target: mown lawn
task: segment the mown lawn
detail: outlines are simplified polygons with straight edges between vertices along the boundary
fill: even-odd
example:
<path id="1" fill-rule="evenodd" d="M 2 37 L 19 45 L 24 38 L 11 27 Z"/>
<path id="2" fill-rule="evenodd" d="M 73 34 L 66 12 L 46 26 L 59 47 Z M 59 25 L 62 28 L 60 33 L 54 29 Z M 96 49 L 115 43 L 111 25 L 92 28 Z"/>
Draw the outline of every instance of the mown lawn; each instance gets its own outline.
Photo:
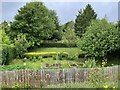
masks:
<path id="1" fill-rule="evenodd" d="M 46 47 L 48 48 L 44 47 L 39 47 L 41 48 L 36 48 L 32 50 L 29 51 L 32 52 L 68 52 L 70 54 L 76 54 L 81 52 L 79 48 L 75 47 L 65 48 L 61 47 L 63 48 L 59 47 Z"/>

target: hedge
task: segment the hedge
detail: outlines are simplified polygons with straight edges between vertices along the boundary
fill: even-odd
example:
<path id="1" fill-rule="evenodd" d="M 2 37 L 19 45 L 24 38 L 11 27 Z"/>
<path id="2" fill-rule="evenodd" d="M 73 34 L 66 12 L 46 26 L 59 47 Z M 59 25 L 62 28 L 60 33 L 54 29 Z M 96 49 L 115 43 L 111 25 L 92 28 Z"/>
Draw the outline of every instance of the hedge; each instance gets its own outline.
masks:
<path id="1" fill-rule="evenodd" d="M 46 57 L 51 56 L 57 56 L 57 54 L 60 58 L 65 57 L 69 56 L 68 55 L 68 53 L 66 52 L 30 52 L 26 53 L 23 55 L 29 58 L 30 57 L 37 57 L 42 56 L 43 57 L 48 56 Z"/>

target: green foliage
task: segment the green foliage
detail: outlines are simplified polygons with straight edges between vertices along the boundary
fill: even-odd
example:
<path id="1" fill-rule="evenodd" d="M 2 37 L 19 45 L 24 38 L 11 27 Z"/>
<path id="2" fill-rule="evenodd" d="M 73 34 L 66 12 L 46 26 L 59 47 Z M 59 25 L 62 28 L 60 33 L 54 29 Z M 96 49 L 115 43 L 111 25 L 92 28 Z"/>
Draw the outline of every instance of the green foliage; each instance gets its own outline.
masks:
<path id="1" fill-rule="evenodd" d="M 71 47 L 69 46 L 73 47 L 75 47 L 77 46 L 73 43 L 69 43 L 69 44 L 68 46 L 68 42 L 67 44 L 64 40 L 60 41 L 57 41 L 59 42 L 53 41 L 49 41 L 47 42 L 45 41 L 40 44 L 41 47 L 60 47 L 58 48 L 63 47 Z"/>
<path id="2" fill-rule="evenodd" d="M 79 46 L 80 50 L 84 51 L 86 54 L 86 56 L 98 57 L 102 57 L 106 55 L 107 55 L 108 52 L 114 51 L 120 48 L 120 42 L 119 33 L 120 33 L 118 29 L 116 28 L 114 24 L 110 23 L 109 23 L 104 19 L 100 20 L 96 20 L 92 21 L 91 25 L 87 28 L 87 31 L 79 41 L 78 44 L 78 48 Z"/>
<path id="3" fill-rule="evenodd" d="M 11 44 L 11 42 L 9 38 L 6 34 L 4 30 L 0 30 L 0 35 L 2 43 L 1 41 L 0 46 L 0 52 L 2 56 L 0 58 L 0 65 L 4 65 L 9 63 L 11 59 L 12 60 L 14 57 L 15 59 L 15 48 L 13 44 Z"/>
<path id="4" fill-rule="evenodd" d="M 1 71 L 5 71 L 8 70 L 10 71 L 15 70 L 26 69 L 30 68 L 28 66 L 24 65 L 24 62 L 23 65 L 7 65 L 2 67 L 1 65 L 0 69 Z"/>
<path id="5" fill-rule="evenodd" d="M 96 63 L 95 58 L 88 58 L 87 62 L 86 60 L 85 63 L 83 65 L 84 68 L 93 68 L 97 67 L 97 61 Z"/>
<path id="6" fill-rule="evenodd" d="M 57 40 L 57 41 L 62 39 L 62 35 L 60 31 L 56 30 L 53 34 L 53 35 L 51 39 L 56 40 Z"/>
<path id="7" fill-rule="evenodd" d="M 7 44 L 7 45 L 10 45 L 11 43 L 9 36 L 7 36 L 4 29 L 0 30 L 0 37 L 1 37 L 1 40 L 0 41 L 1 43 L 0 44 Z M 2 42 L 1 42 L 2 41 Z"/>
<path id="8" fill-rule="evenodd" d="M 110 88 L 111 86 L 114 87 L 118 85 L 115 85 L 115 83 L 116 81 L 113 82 L 113 80 L 109 79 L 112 78 L 108 75 L 110 74 L 107 74 L 105 68 L 104 68 L 107 63 L 104 59 L 102 62 L 102 67 L 100 68 L 96 68 L 90 71 L 88 76 L 89 82 L 94 86 L 92 87 L 99 88 Z M 109 82 L 112 82 L 111 84 L 110 86 Z M 114 75 L 116 73 L 115 71 Z M 118 72 L 118 71 L 117 70 L 117 72 Z"/>
<path id="9" fill-rule="evenodd" d="M 14 88 L 15 90 L 19 90 L 20 86 L 18 83 L 16 83 L 11 87 Z"/>
<path id="10" fill-rule="evenodd" d="M 38 59 L 41 55 L 43 57 L 47 57 L 54 56 L 52 57 L 56 60 L 57 59 L 63 60 L 61 59 L 67 59 L 68 55 L 68 53 L 66 52 L 27 52 L 29 53 L 25 53 L 24 55 L 29 58 L 32 57 L 33 57 L 33 59 L 35 62 L 37 57 Z"/>
<path id="11" fill-rule="evenodd" d="M 42 56 L 51 56 L 56 55 L 60 52 L 30 52 L 23 54 L 27 57 L 32 57 L 37 56 L 35 57 Z"/>
<path id="12" fill-rule="evenodd" d="M 62 38 L 60 27 L 58 17 L 55 11 L 53 10 L 49 10 L 50 16 L 52 19 L 55 25 L 55 31 L 54 31 L 52 36 L 50 36 L 52 37 L 47 39 L 54 40 L 61 40 Z"/>
<path id="13" fill-rule="evenodd" d="M 1 28 L 1 30 L 2 28 L 9 37 L 10 35 L 10 26 L 9 26 L 7 21 L 5 21 L 0 24 Z"/>
<path id="14" fill-rule="evenodd" d="M 68 56 L 68 60 L 78 60 L 78 54 L 71 54 Z"/>
<path id="15" fill-rule="evenodd" d="M 21 33 L 16 36 L 18 37 L 14 39 L 14 42 L 17 56 L 18 57 L 22 58 L 25 51 L 26 53 L 27 49 L 27 48 L 31 46 L 31 42 L 28 42 L 26 39 L 26 35 L 24 35 Z"/>
<path id="16" fill-rule="evenodd" d="M 74 31 L 74 23 L 75 22 L 71 21 L 67 23 L 63 26 L 62 40 L 62 42 L 66 44 L 68 47 L 75 46 L 76 46 L 76 42 L 77 38 Z"/>
<path id="17" fill-rule="evenodd" d="M 15 48 L 13 45 L 2 44 L 2 58 L 0 64 L 3 65 L 9 64 L 10 61 L 14 58 L 15 58 L 15 51 L 16 53 Z"/>
<path id="18" fill-rule="evenodd" d="M 66 52 L 62 52 L 57 54 L 59 55 L 58 56 L 59 60 L 68 59 L 68 53 Z"/>
<path id="19" fill-rule="evenodd" d="M 79 11 L 79 13 L 76 18 L 75 21 L 75 32 L 77 36 L 82 37 L 82 36 L 86 31 L 86 27 L 90 25 L 91 21 L 91 20 L 96 19 L 97 15 L 94 11 L 90 4 L 88 4 L 85 8 L 85 9 Z"/>
<path id="20" fill-rule="evenodd" d="M 31 3 L 26 3 L 26 5 L 19 9 L 21 10 L 18 10 L 18 14 L 15 17 L 15 22 L 14 20 L 11 24 L 11 29 L 14 33 L 15 31 L 15 36 L 20 33 L 26 34 L 26 39 L 29 41 L 33 42 L 33 46 L 35 44 L 39 45 L 42 42 L 39 40 L 46 38 L 48 38 L 52 36 L 54 31 L 55 31 L 55 26 L 54 22 L 55 22 L 51 16 L 49 11 L 44 5 L 42 2 L 29 2 Z"/>

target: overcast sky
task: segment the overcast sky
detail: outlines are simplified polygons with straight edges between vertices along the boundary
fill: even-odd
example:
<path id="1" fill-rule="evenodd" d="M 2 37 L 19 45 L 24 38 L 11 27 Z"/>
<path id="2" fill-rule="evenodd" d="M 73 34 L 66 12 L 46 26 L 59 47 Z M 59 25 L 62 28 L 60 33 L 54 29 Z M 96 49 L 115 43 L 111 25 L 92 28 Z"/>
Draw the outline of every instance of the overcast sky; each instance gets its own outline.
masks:
<path id="1" fill-rule="evenodd" d="M 59 18 L 61 24 L 63 24 L 67 22 L 75 19 L 77 14 L 79 13 L 77 12 L 81 9 L 85 8 L 85 6 L 89 3 L 85 2 L 45 2 L 45 6 L 46 6 L 50 9 L 52 9 L 56 11 Z M 109 21 L 112 22 L 117 22 L 118 20 L 118 3 L 116 2 L 92 2 L 90 3 L 97 14 L 98 16 L 98 18 L 102 18 L 106 16 L 104 15 L 107 15 Z M 0 20 L 1 23 L 2 21 L 7 20 L 9 23 L 9 21 L 13 21 L 14 20 L 14 16 L 15 16 L 19 8 L 25 5 L 26 2 L 2 2 L 2 20 Z"/>

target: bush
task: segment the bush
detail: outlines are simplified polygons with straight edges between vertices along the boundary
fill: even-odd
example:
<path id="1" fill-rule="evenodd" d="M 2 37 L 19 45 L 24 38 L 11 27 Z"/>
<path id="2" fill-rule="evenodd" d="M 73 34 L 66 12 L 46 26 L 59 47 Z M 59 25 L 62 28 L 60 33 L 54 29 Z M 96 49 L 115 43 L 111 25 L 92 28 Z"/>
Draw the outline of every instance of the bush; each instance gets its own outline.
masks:
<path id="1" fill-rule="evenodd" d="M 9 64 L 10 61 L 14 58 L 15 58 L 16 54 L 15 53 L 15 49 L 14 45 L 12 45 L 2 44 L 2 56 L 0 64 L 3 65 Z"/>
<path id="2" fill-rule="evenodd" d="M 1 54 L 0 59 L 0 65 L 4 65 L 9 63 L 11 59 L 12 60 L 16 55 L 15 52 L 15 48 L 13 44 L 11 44 L 11 42 L 8 36 L 6 35 L 5 30 L 0 30 L 0 38 L 1 36 L 0 41 L 0 56 Z"/>
<path id="3" fill-rule="evenodd" d="M 68 57 L 68 53 L 66 52 L 27 52 L 29 53 L 25 53 L 24 56 L 29 58 L 34 57 L 34 58 L 37 57 L 35 58 L 44 57 L 53 57 L 54 60 L 58 59 L 62 60 L 63 59 L 67 59 Z"/>
<path id="4" fill-rule="evenodd" d="M 23 54 L 27 57 L 35 57 L 33 56 L 37 57 L 42 56 L 42 57 L 46 56 L 50 56 L 57 55 L 59 53 L 57 52 L 30 52 Z"/>
<path id="5" fill-rule="evenodd" d="M 108 52 L 114 51 L 120 48 L 120 33 L 117 28 L 116 28 L 114 24 L 110 23 L 109 23 L 104 19 L 100 20 L 96 20 L 92 21 L 91 25 L 88 27 L 86 32 L 80 40 L 79 39 L 78 46 L 79 48 L 86 53 L 86 56 L 99 57 L 105 57 L 103 56 L 107 55 Z"/>
<path id="6" fill-rule="evenodd" d="M 2 66 L 0 67 L 1 71 L 3 71 L 10 70 L 8 71 L 17 70 L 29 68 L 28 66 L 24 65 L 5 65 L 7 66 Z"/>
<path id="7" fill-rule="evenodd" d="M 23 56 L 24 52 L 26 52 L 28 47 L 30 47 L 32 45 L 30 41 L 29 43 L 26 38 L 26 35 L 25 34 L 21 34 L 21 33 L 16 36 L 18 37 L 14 39 L 14 42 L 16 51 L 17 57 L 22 58 L 23 58 Z"/>
<path id="8" fill-rule="evenodd" d="M 89 58 L 87 62 L 86 60 L 85 63 L 83 65 L 84 68 L 93 68 L 97 67 L 97 63 L 94 58 Z"/>
<path id="9" fill-rule="evenodd" d="M 68 59 L 68 53 L 66 52 L 62 52 L 58 54 L 58 56 L 59 60 Z"/>

